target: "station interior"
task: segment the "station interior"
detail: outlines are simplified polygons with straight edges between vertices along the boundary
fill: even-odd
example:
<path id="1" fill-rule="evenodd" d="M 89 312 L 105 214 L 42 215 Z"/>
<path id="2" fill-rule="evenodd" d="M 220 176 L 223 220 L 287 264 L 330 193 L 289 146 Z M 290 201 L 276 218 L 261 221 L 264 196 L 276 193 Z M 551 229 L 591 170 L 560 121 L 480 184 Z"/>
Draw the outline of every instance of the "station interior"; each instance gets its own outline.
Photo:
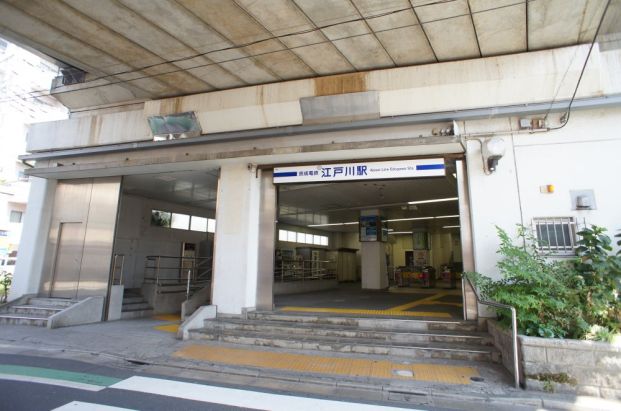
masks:
<path id="1" fill-rule="evenodd" d="M 277 221 L 275 227 L 274 262 L 274 309 L 303 315 L 325 313 L 446 320 L 463 318 L 460 279 L 462 265 L 458 192 L 454 161 L 446 160 L 446 176 L 392 180 L 277 185 Z M 160 298 L 160 311 L 178 311 L 179 301 L 184 300 L 189 277 L 192 288 L 210 287 L 214 245 L 217 241 L 216 210 L 219 169 L 124 176 L 122 183 L 122 192 L 113 254 L 122 256 L 122 261 L 113 261 L 117 277 L 122 271 L 126 290 L 141 290 L 152 305 L 158 305 L 156 298 Z M 366 233 L 362 220 L 369 221 L 377 219 L 377 241 L 360 241 Z"/>

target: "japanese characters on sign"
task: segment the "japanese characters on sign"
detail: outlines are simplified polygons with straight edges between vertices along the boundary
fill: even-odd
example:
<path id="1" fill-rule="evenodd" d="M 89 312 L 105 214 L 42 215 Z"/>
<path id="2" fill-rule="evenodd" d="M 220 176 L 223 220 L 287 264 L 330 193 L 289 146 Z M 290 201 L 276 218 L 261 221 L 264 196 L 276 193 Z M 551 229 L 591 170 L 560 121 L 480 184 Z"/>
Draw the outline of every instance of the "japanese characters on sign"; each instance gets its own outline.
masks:
<path id="1" fill-rule="evenodd" d="M 274 168 L 274 183 L 323 182 L 404 178 L 444 176 L 445 172 L 444 158 L 436 159 L 403 160 L 393 161 L 336 164 L 284 167 Z"/>

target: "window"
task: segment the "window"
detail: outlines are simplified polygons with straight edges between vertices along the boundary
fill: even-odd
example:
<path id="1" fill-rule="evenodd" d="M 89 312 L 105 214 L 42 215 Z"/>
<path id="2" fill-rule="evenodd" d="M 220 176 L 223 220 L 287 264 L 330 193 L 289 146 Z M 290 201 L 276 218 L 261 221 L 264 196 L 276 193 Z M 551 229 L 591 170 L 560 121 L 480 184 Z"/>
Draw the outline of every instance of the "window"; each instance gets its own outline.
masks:
<path id="1" fill-rule="evenodd" d="M 190 229 L 193 231 L 206 232 L 207 230 L 208 224 L 208 220 L 209 219 L 201 217 L 193 216 L 192 215 L 190 225 Z"/>
<path id="2" fill-rule="evenodd" d="M 171 228 L 177 229 L 188 230 L 189 228 L 190 221 L 190 217 L 189 215 L 174 213 L 172 215 L 171 224 Z"/>
<path id="3" fill-rule="evenodd" d="M 216 220 L 198 216 L 193 216 L 189 215 L 159 210 L 151 210 L 151 225 L 154 226 L 184 230 L 189 230 L 193 231 L 215 233 Z"/>
<path id="4" fill-rule="evenodd" d="M 538 246 L 541 251 L 554 255 L 575 255 L 574 249 L 576 241 L 576 225 L 573 217 L 545 217 L 543 218 L 537 218 L 533 219 L 534 231 L 538 242 Z"/>
<path id="5" fill-rule="evenodd" d="M 0 237 L 8 237 L 8 231 L 4 230 L 0 230 Z"/>
<path id="6" fill-rule="evenodd" d="M 161 227 L 170 227 L 171 221 L 171 213 L 158 210 L 152 210 L 151 219 L 151 225 Z"/>
<path id="7" fill-rule="evenodd" d="M 21 211 L 17 211 L 13 210 L 10 213 L 10 222 L 13 223 L 21 223 L 22 221 L 22 217 L 23 213 Z"/>
<path id="8" fill-rule="evenodd" d="M 211 233 L 215 233 L 216 227 L 216 220 L 214 219 L 208 219 L 207 226 L 207 232 Z"/>
<path id="9" fill-rule="evenodd" d="M 280 229 L 278 233 L 278 237 L 279 241 L 313 245 L 328 246 L 329 241 L 327 236 L 322 236 L 299 232 L 284 230 Z"/>
<path id="10" fill-rule="evenodd" d="M 306 236 L 305 233 L 302 233 L 298 232 L 297 235 L 297 242 L 300 243 L 305 243 Z"/>

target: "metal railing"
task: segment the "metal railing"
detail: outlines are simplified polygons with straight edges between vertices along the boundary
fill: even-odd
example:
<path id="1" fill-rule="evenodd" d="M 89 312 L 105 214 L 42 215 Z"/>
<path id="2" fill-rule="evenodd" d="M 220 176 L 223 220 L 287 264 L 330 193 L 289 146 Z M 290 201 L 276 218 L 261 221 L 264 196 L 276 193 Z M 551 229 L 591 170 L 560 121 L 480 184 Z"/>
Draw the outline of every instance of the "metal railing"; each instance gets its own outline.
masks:
<path id="1" fill-rule="evenodd" d="M 157 290 L 160 294 L 185 292 L 188 299 L 192 292 L 205 286 L 211 282 L 212 272 L 212 258 L 208 257 L 185 257 L 163 256 L 147 256 L 145 262 L 145 283 L 153 283 L 160 287 L 174 288 L 176 286 L 184 286 L 184 288 L 169 290 Z"/>
<path id="2" fill-rule="evenodd" d="M 300 281 L 307 281 L 327 279 L 336 279 L 336 262 L 331 260 L 286 260 L 284 259 L 277 262 L 274 273 L 275 281 L 283 282 Z"/>
<path id="3" fill-rule="evenodd" d="M 114 254 L 112 263 L 111 270 L 112 285 L 123 285 L 123 274 L 125 255 L 123 254 Z M 117 276 L 116 278 L 117 269 L 120 273 L 117 283 Z M 120 268 L 118 262 L 120 259 Z"/>
<path id="4" fill-rule="evenodd" d="M 511 314 L 511 329 L 512 343 L 515 387 L 520 388 L 519 358 L 518 353 L 517 322 L 517 316 L 516 309 L 512 306 L 492 301 L 484 300 L 480 297 L 476 288 L 465 273 L 462 276 L 462 290 L 464 313 L 464 320 L 466 317 L 466 283 L 470 286 L 475 296 L 477 303 L 493 307 L 510 310 Z"/>

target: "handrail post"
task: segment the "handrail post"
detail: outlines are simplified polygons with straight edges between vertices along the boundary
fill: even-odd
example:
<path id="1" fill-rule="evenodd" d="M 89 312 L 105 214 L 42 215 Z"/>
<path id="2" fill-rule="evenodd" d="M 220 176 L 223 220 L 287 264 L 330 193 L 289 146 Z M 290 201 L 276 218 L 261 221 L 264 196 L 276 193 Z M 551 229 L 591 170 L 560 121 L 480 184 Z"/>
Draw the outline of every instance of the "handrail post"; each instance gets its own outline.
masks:
<path id="1" fill-rule="evenodd" d="M 477 303 L 499 308 L 509 309 L 511 313 L 512 344 L 513 354 L 515 388 L 519 390 L 520 386 L 519 358 L 518 351 L 518 339 L 517 334 L 518 330 L 517 325 L 517 312 L 515 307 L 505 304 L 490 301 L 482 300 L 479 295 L 476 289 L 468 277 L 464 273 L 464 277 L 468 284 L 472 289 L 476 299 Z M 464 291 L 464 283 L 462 280 L 462 291 Z M 465 300 L 464 301 L 464 307 L 465 305 Z M 465 298 L 465 292 L 464 297 Z"/>
<path id="2" fill-rule="evenodd" d="M 461 284 L 462 292 L 462 304 L 463 316 L 464 320 L 468 320 L 468 316 L 467 307 L 468 307 L 466 293 L 466 286 L 465 282 L 466 280 L 463 274 L 462 275 L 462 280 Z"/>
<path id="3" fill-rule="evenodd" d="M 120 256 L 122 257 L 121 259 L 120 276 L 119 285 L 123 285 L 123 279 L 124 261 L 125 256 L 124 254 Z"/>
<path id="4" fill-rule="evenodd" d="M 512 327 L 512 337 L 513 353 L 514 371 L 515 387 L 520 389 L 519 357 L 518 354 L 518 348 L 517 325 L 517 315 L 515 307 L 511 307 Z"/>
<path id="5" fill-rule="evenodd" d="M 159 282 L 160 264 L 160 256 L 157 256 L 156 259 L 156 285 L 160 286 Z"/>
<path id="6" fill-rule="evenodd" d="M 112 285 L 115 285 L 115 280 L 116 266 L 118 254 L 114 254 L 113 258 L 112 271 Z"/>
<path id="7" fill-rule="evenodd" d="M 189 299 L 190 287 L 191 274 L 192 270 L 190 269 L 188 269 L 187 279 L 186 294 L 186 300 L 188 300 Z"/>

